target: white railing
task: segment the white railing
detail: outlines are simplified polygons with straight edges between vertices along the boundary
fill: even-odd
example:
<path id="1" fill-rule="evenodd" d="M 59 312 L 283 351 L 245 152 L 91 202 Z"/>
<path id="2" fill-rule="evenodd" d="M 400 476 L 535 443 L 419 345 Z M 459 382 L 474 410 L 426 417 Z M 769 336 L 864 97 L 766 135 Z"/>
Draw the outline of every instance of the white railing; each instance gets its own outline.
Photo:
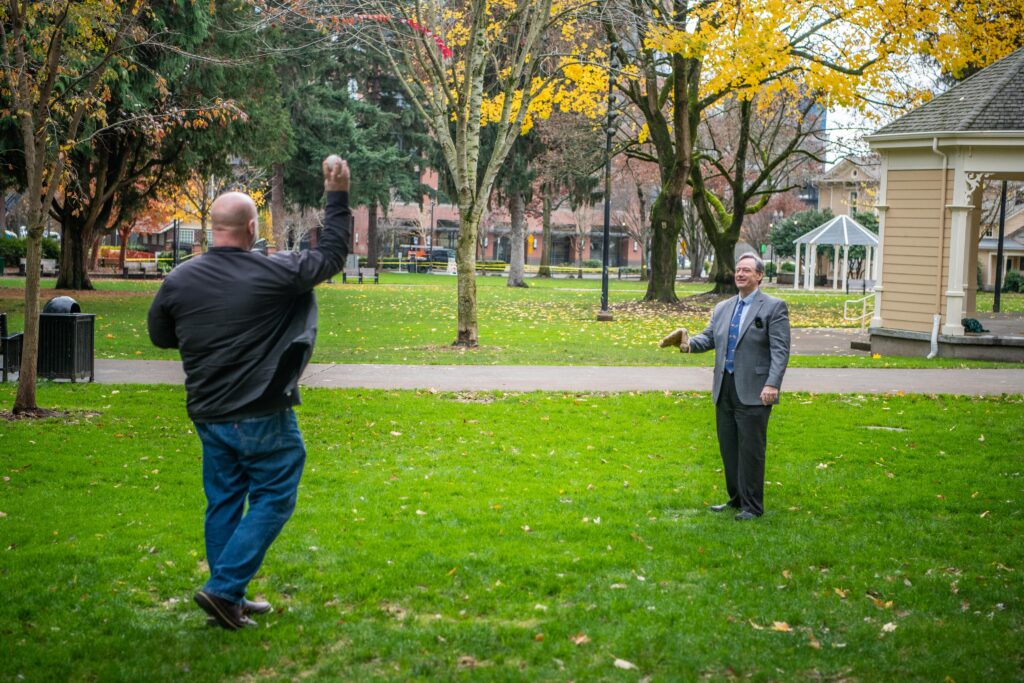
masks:
<path id="1" fill-rule="evenodd" d="M 870 294 L 861 298 L 853 300 L 848 300 L 844 302 L 843 319 L 849 321 L 860 321 L 862 331 L 866 328 L 867 320 L 873 315 L 874 309 L 874 294 Z M 850 315 L 849 310 L 851 306 L 855 306 L 860 303 L 861 309 L 859 314 Z M 871 307 L 868 303 L 870 299 Z"/>

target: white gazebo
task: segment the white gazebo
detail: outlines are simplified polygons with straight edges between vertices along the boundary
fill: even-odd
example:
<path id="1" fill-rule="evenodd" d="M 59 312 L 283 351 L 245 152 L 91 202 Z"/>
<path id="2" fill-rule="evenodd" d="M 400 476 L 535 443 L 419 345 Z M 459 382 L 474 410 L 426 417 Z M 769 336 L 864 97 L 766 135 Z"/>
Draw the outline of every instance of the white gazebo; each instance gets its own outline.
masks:
<path id="1" fill-rule="evenodd" d="M 817 247 L 822 246 L 834 246 L 833 280 L 833 289 L 839 289 L 840 271 L 839 246 L 843 246 L 842 273 L 842 290 L 846 289 L 849 276 L 849 246 L 864 246 L 866 251 L 865 280 L 876 280 L 877 259 L 873 258 L 878 246 L 878 237 L 847 215 L 840 215 L 797 238 L 794 242 L 796 249 L 796 265 L 794 277 L 794 289 L 799 289 L 802 258 L 800 253 L 805 252 L 804 262 L 804 288 L 813 292 L 817 263 Z"/>

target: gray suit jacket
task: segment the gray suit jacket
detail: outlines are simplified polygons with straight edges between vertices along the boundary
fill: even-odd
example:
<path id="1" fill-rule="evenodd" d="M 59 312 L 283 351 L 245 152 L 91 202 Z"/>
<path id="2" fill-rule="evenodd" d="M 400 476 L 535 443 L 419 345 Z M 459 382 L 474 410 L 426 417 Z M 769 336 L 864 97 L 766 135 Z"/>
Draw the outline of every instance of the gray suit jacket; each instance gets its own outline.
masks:
<path id="1" fill-rule="evenodd" d="M 739 400 L 745 405 L 761 405 L 760 394 L 764 386 L 768 385 L 780 388 L 788 362 L 790 345 L 790 330 L 787 307 L 784 301 L 766 294 L 758 289 L 743 322 L 734 355 L 734 377 Z M 716 348 L 713 388 L 713 400 L 717 403 L 723 378 L 729 326 L 739 298 L 735 296 L 718 304 L 714 309 L 710 323 L 704 331 L 690 338 L 690 352 L 702 352 Z"/>

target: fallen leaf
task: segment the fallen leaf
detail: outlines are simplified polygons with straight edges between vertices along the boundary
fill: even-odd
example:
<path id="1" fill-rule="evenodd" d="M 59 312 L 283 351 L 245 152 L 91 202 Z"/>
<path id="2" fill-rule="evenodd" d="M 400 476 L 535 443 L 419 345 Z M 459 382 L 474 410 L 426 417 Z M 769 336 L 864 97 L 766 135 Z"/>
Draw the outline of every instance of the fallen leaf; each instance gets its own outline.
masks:
<path id="1" fill-rule="evenodd" d="M 843 590 L 839 588 L 833 588 L 834 591 L 840 598 L 845 599 L 847 596 L 848 591 Z"/>
<path id="2" fill-rule="evenodd" d="M 895 631 L 898 625 L 892 622 L 887 622 L 889 623 L 884 624 L 882 628 L 882 632 L 887 633 Z"/>
<path id="3" fill-rule="evenodd" d="M 774 621 L 772 626 L 772 630 L 779 632 L 791 632 L 793 629 L 786 622 Z"/>
<path id="4" fill-rule="evenodd" d="M 462 656 L 457 659 L 457 664 L 459 668 L 476 668 L 478 664 L 477 660 L 471 656 Z"/>
<path id="5" fill-rule="evenodd" d="M 637 669 L 636 665 L 626 660 L 616 658 L 614 661 L 614 667 L 625 670 L 635 670 Z"/>
<path id="6" fill-rule="evenodd" d="M 578 646 L 586 643 L 590 642 L 590 638 L 586 634 L 582 633 L 579 633 L 574 636 L 570 637 L 571 642 Z"/>
<path id="7" fill-rule="evenodd" d="M 397 436 L 402 436 L 402 433 L 397 431 L 391 431 L 390 434 L 392 436 L 399 437 Z"/>
<path id="8" fill-rule="evenodd" d="M 748 623 L 756 630 L 762 630 L 765 628 L 750 620 L 748 620 Z"/>
<path id="9" fill-rule="evenodd" d="M 536 642 L 543 642 L 544 638 L 544 637 L 543 633 L 536 633 L 533 639 Z"/>
<path id="10" fill-rule="evenodd" d="M 791 578 L 790 572 L 787 570 L 783 570 L 782 572 L 782 576 L 787 579 Z"/>
<path id="11" fill-rule="evenodd" d="M 980 514 L 981 519 L 982 518 L 985 518 L 989 513 L 991 511 L 986 510 L 986 511 Z"/>

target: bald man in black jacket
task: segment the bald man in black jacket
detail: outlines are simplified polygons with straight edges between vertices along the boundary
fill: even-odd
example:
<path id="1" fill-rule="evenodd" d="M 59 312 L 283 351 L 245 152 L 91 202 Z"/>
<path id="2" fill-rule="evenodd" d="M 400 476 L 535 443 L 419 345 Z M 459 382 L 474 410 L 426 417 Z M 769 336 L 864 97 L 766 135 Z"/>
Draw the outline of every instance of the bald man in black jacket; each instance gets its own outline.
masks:
<path id="1" fill-rule="evenodd" d="M 333 154 L 322 163 L 326 196 L 325 229 L 316 251 L 274 253 L 269 257 L 250 251 L 258 235 L 257 207 L 249 196 L 235 191 L 219 196 L 211 207 L 213 246 L 208 252 L 175 268 L 166 278 L 148 313 L 149 337 L 158 348 L 179 348 L 186 376 L 187 408 L 203 446 L 203 483 L 206 496 L 205 536 L 210 578 L 194 598 L 212 622 L 232 631 L 254 623 L 248 615 L 270 611 L 270 604 L 245 599 L 247 585 L 261 565 L 266 552 L 294 510 L 306 452 L 293 409 L 299 402 L 298 381 L 312 353 L 316 335 L 317 310 L 313 287 L 342 270 L 352 239 L 349 193 L 350 175 L 346 162 Z"/>

